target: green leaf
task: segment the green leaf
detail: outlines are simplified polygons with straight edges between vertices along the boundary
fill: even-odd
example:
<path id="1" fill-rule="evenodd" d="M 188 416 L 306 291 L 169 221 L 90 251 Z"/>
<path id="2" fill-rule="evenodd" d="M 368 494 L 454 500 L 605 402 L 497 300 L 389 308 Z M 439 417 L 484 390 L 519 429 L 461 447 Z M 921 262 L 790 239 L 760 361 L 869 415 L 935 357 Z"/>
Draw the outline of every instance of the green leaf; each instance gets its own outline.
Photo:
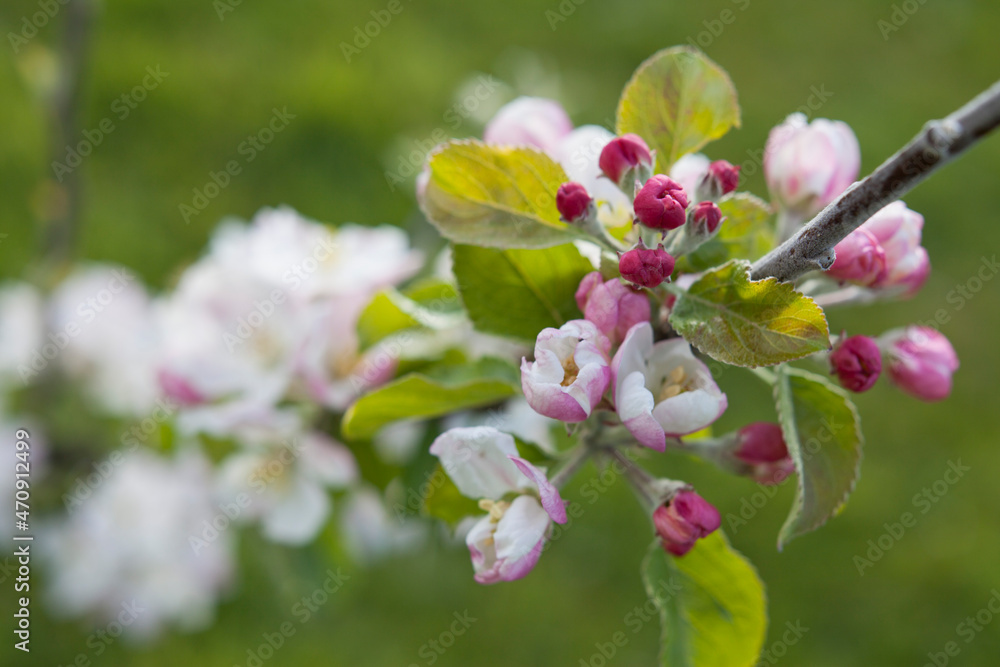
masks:
<path id="1" fill-rule="evenodd" d="M 401 419 L 438 417 L 459 410 L 485 406 L 515 395 L 519 390 L 518 371 L 512 364 L 496 359 L 484 358 L 473 364 L 407 375 L 381 387 L 362 397 L 350 407 L 344 417 L 341 431 L 347 439 L 362 439 L 370 437 L 385 425 Z"/>
<path id="2" fill-rule="evenodd" d="M 791 511 L 779 534 L 778 545 L 779 550 L 791 539 L 819 527 L 843 508 L 859 477 L 863 440 L 858 412 L 847 393 L 821 376 L 783 365 L 777 369 L 775 392 L 778 414 L 784 437 L 798 473 L 797 494 Z"/>
<path id="3" fill-rule="evenodd" d="M 420 489 L 423 494 L 423 510 L 428 515 L 445 521 L 453 526 L 457 524 L 465 517 L 484 514 L 478 506 L 477 501 L 466 497 L 461 493 L 439 463 L 432 474 Z"/>
<path id="4" fill-rule="evenodd" d="M 452 140 L 436 150 L 429 158 L 430 177 L 420 203 L 423 212 L 444 236 L 457 243 L 503 248 L 537 248 L 558 245 L 579 237 L 578 231 L 561 221 L 555 202 L 557 188 L 569 179 L 559 164 L 536 148 L 488 145 L 474 140 Z"/>
<path id="5" fill-rule="evenodd" d="M 749 277 L 750 263 L 744 260 L 736 260 L 704 275 L 685 292 L 680 292 L 670 316 L 670 324 L 691 343 L 716 360 L 733 365 L 751 367 L 772 365 L 799 358 L 829 348 L 829 330 L 823 310 L 811 299 L 794 290 L 793 285 L 770 278 L 760 281 L 751 281 Z"/>
<path id="6" fill-rule="evenodd" d="M 719 265 L 732 259 L 745 259 L 753 261 L 764 255 L 774 246 L 776 241 L 773 229 L 770 223 L 771 211 L 768 203 L 749 193 L 733 193 L 726 195 L 718 204 L 725 218 L 717 235 L 700 246 L 694 251 L 678 259 L 678 269 L 683 272 L 700 272 Z"/>
<path id="7" fill-rule="evenodd" d="M 740 110 L 735 89 L 727 73 L 698 50 L 691 47 L 675 47 L 659 51 L 641 64 L 623 90 L 617 110 L 617 134 L 634 133 L 644 138 L 657 153 L 656 173 L 667 173 L 672 165 L 683 155 L 697 151 L 710 141 L 721 137 L 732 127 L 740 127 Z"/>
<path id="8" fill-rule="evenodd" d="M 574 297 L 582 277 L 595 269 L 571 243 L 553 248 L 541 250 L 498 250 L 466 246 L 454 246 L 454 270 L 463 302 L 476 330 L 531 341 L 546 327 L 559 327 L 568 320 L 582 317 Z"/>
<path id="9" fill-rule="evenodd" d="M 752 565 L 738 552 L 732 549 L 723 533 L 718 530 L 698 542 L 690 552 L 681 558 L 666 554 L 658 540 L 651 545 L 642 564 L 643 579 L 646 592 L 660 611 L 662 632 L 660 662 L 661 667 L 750 667 L 756 664 L 766 637 L 767 619 L 765 588 Z"/>
<path id="10" fill-rule="evenodd" d="M 446 310 L 446 299 L 450 298 L 454 305 L 459 302 L 453 291 L 438 303 L 430 300 L 429 305 L 423 305 L 393 289 L 389 288 L 379 292 L 361 314 L 357 327 L 361 349 L 365 349 L 392 334 L 412 328 L 425 328 L 433 330 L 439 330 L 460 324 L 462 317 L 458 312 Z"/>

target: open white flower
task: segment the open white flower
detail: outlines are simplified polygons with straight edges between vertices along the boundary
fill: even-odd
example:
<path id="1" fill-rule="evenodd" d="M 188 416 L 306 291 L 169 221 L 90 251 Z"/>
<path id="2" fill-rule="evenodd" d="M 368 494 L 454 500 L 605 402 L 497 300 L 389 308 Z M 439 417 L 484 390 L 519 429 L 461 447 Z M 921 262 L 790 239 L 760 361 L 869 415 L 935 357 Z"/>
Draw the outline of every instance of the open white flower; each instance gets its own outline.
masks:
<path id="1" fill-rule="evenodd" d="M 477 583 L 486 584 L 516 580 L 528 574 L 537 562 L 549 533 L 551 522 L 566 523 L 566 510 L 558 490 L 549 482 L 545 473 L 518 455 L 513 437 L 492 427 L 454 428 L 439 436 L 431 446 L 430 452 L 439 457 L 443 467 L 463 495 L 479 500 L 479 507 L 488 513 L 474 525 L 466 536 Z M 512 501 L 504 498 L 514 494 Z"/>
<path id="2" fill-rule="evenodd" d="M 708 368 L 693 355 L 689 344 L 681 337 L 658 342 L 654 346 L 652 326 L 646 321 L 632 327 L 611 363 L 614 380 L 616 409 L 623 423 L 642 445 L 661 451 L 665 450 L 667 436 L 679 436 L 689 434 L 704 428 L 716 420 L 727 408 L 727 399 L 715 383 Z"/>

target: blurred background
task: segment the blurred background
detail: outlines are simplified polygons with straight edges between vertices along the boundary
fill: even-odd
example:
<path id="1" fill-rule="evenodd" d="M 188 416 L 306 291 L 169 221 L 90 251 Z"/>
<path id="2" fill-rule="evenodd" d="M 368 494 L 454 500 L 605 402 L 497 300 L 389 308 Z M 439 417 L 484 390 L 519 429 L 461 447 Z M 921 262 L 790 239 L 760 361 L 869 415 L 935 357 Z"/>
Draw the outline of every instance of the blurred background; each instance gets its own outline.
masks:
<path id="1" fill-rule="evenodd" d="M 46 100 L 56 84 L 70 8 L 53 1 L 55 16 L 25 33 L 45 2 L 5 0 L 0 15 L 4 43 L 0 60 L 0 279 L 32 278 L 43 266 L 42 251 L 130 266 L 153 289 L 170 287 L 180 268 L 199 257 L 215 225 L 225 216 L 251 217 L 260 207 L 287 204 L 319 222 L 401 225 L 427 250 L 438 242 L 414 205 L 413 180 L 425 150 L 448 136 L 478 136 L 495 109 L 519 94 L 559 98 L 576 122 L 611 125 L 620 89 L 641 60 L 667 45 L 694 43 L 730 73 L 740 94 L 744 125 L 706 149 L 710 157 L 744 164 L 742 187 L 766 196 L 761 171 L 753 166 L 769 130 L 793 110 L 812 104 L 811 116 L 845 120 L 860 138 L 863 175 L 911 138 L 926 120 L 945 116 L 1000 77 L 1000 5 L 990 0 L 812 3 L 746 0 L 683 2 L 570 0 L 457 3 L 403 0 L 375 37 L 362 39 L 358 32 L 391 4 L 379 1 L 252 3 L 235 0 L 108 0 L 97 4 L 84 40 L 75 135 L 61 139 Z M 883 383 L 857 399 L 867 440 L 862 477 L 846 511 L 821 530 L 775 551 L 776 536 L 793 497 L 788 484 L 765 500 L 757 486 L 677 456 L 651 465 L 691 481 L 719 508 L 732 542 L 756 564 L 769 590 L 772 643 L 780 641 L 788 623 L 808 629 L 795 644 L 776 648 L 775 659 L 794 666 L 921 665 L 954 640 L 961 651 L 953 664 L 994 665 L 1000 652 L 1000 619 L 982 611 L 1000 588 L 1000 432 L 995 395 L 1000 367 L 998 289 L 994 262 L 1000 246 L 995 196 L 1000 165 L 1000 137 L 995 135 L 911 193 L 906 204 L 926 217 L 924 236 L 934 271 L 913 301 L 831 314 L 831 330 L 875 334 L 907 322 L 938 320 L 963 361 L 948 402 L 920 404 Z M 248 532 L 239 544 L 240 573 L 209 628 L 191 633 L 169 632 L 151 644 L 117 640 L 96 654 L 88 620 L 55 620 L 40 591 L 34 593 L 32 653 L 15 652 L 8 632 L 0 651 L 3 664 L 69 665 L 82 653 L 94 665 L 602 665 L 600 647 L 622 630 L 629 640 L 607 664 L 652 665 L 659 645 L 656 622 L 636 624 L 629 612 L 646 601 L 637 569 L 652 532 L 623 482 L 614 479 L 592 504 L 595 468 L 588 467 L 566 493 L 585 513 L 554 545 L 526 581 L 491 587 L 474 584 L 466 550 L 433 539 L 427 548 L 361 568 L 324 540 L 300 550 L 279 549 Z M 733 369 L 719 379 L 731 406 L 718 425 L 720 431 L 774 415 L 771 399 L 754 378 Z M 291 610 L 338 565 L 350 578 L 302 624 Z M 52 165 L 86 130 L 102 138 L 57 189 Z M 906 511 L 918 522 L 860 574 L 857 562 Z M 297 630 L 274 657 L 256 663 L 251 653 L 288 620 Z M 245 144 L 271 121 L 277 109 L 291 119 L 266 145 Z M 243 167 L 213 198 L 204 197 L 206 185 L 234 159 Z M 72 242 L 46 234 L 69 216 L 77 221 Z M 463 635 L 447 637 L 456 613 L 476 619 Z M 970 469 L 955 483 L 933 485 L 957 462 Z M 10 619 L 12 580 L 3 572 L 2 616 Z M 982 630 L 958 635 L 957 625 L 978 614 Z M 932 488 L 928 511 L 917 497 Z"/>

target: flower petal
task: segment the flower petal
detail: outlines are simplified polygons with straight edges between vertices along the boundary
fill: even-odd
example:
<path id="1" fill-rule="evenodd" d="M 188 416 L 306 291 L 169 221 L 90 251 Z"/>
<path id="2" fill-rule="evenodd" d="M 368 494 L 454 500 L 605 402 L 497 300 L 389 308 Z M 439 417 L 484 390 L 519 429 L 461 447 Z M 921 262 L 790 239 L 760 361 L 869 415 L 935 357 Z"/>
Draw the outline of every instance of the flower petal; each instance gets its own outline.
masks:
<path id="1" fill-rule="evenodd" d="M 497 500 L 507 493 L 520 490 L 523 485 L 523 477 L 509 458 L 518 454 L 513 437 L 492 427 L 473 427 L 453 428 L 439 436 L 430 446 L 430 453 L 438 456 L 445 470 L 463 495 L 475 499 L 487 498 Z"/>
<path id="2" fill-rule="evenodd" d="M 567 517 L 565 505 L 557 488 L 550 483 L 545 473 L 523 458 L 511 456 L 511 460 L 526 477 L 531 480 L 538 489 L 542 506 L 554 522 L 561 524 L 566 523 Z"/>

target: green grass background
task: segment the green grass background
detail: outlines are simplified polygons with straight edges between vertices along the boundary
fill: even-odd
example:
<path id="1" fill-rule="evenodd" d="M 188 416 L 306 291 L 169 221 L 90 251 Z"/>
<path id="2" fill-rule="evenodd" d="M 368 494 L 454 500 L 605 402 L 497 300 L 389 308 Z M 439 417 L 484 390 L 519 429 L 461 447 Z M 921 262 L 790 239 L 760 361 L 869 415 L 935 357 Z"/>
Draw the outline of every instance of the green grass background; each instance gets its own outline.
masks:
<path id="1" fill-rule="evenodd" d="M 613 115 L 619 90 L 639 62 L 661 47 L 688 42 L 729 9 L 736 20 L 701 36 L 705 52 L 729 71 L 740 93 L 744 126 L 709 147 L 709 155 L 742 163 L 786 113 L 807 102 L 814 85 L 832 93 L 816 115 L 848 121 L 860 139 L 865 174 L 917 132 L 924 121 L 948 113 L 1000 77 L 1000 6 L 992 0 L 909 1 L 905 22 L 884 38 L 877 22 L 892 19 L 894 3 L 865 0 L 818 3 L 755 0 L 691 2 L 585 0 L 552 29 L 546 11 L 559 12 L 560 2 L 403 0 L 403 10 L 348 64 L 340 46 L 387 1 L 242 2 L 220 20 L 210 0 L 107 0 L 99 13 L 86 83 L 84 128 L 112 115 L 111 103 L 141 81 L 146 67 L 158 65 L 170 75 L 80 166 L 85 196 L 78 257 L 127 264 L 155 287 L 168 286 L 180 267 L 197 257 L 218 219 L 284 202 L 323 222 L 393 223 L 421 230 L 410 186 L 389 189 L 385 175 L 419 142 L 441 132 L 462 136 L 482 131 L 473 118 L 454 129 L 446 115 L 462 82 L 487 73 L 509 85 L 483 104 L 494 107 L 516 93 L 559 95 L 577 123 L 604 122 Z M 1000 654 L 1000 617 L 968 643 L 956 635 L 957 623 L 981 610 L 1000 583 L 1000 448 L 996 402 L 1000 280 L 990 280 L 958 310 L 948 293 L 971 278 L 1000 247 L 997 219 L 1000 137 L 996 135 L 918 188 L 906 202 L 927 217 L 924 239 L 935 267 L 927 286 L 913 301 L 831 314 L 832 329 L 869 334 L 944 311 L 951 319 L 942 326 L 963 360 L 951 399 L 943 404 L 923 405 L 882 384 L 858 399 L 868 442 L 861 481 L 846 511 L 823 529 L 775 552 L 775 537 L 792 499 L 785 487 L 731 537 L 767 581 L 772 623 L 769 644 L 780 640 L 787 620 L 810 629 L 779 662 L 813 667 L 923 665 L 949 641 L 959 641 L 953 665 L 995 665 Z M 430 665 L 424 644 L 448 628 L 453 612 L 467 610 L 478 621 L 434 662 L 440 665 L 599 665 L 595 647 L 623 629 L 629 641 L 608 664 L 652 665 L 658 643 L 654 623 L 633 634 L 623 617 L 644 599 L 637 569 L 651 530 L 620 481 L 591 505 L 578 488 L 597 472 L 589 467 L 567 493 L 587 510 L 524 582 L 487 588 L 474 585 L 465 549 L 442 545 L 365 570 L 346 565 L 353 577 L 266 665 Z M 97 665 L 246 665 L 247 651 L 288 619 L 295 600 L 315 587 L 329 563 L 317 549 L 286 553 L 248 535 L 241 545 L 242 569 L 238 585 L 207 632 L 169 635 L 151 647 L 117 643 L 99 658 L 87 647 L 87 624 L 52 620 L 36 591 L 34 650 L 29 657 L 13 651 L 6 631 L 0 653 L 2 664 L 63 665 L 83 651 Z M 5 37 L 0 48 L 0 228 L 0 277 L 23 276 L 38 259 L 38 200 L 49 171 L 46 122 L 25 74 L 60 34 L 58 17 L 16 56 Z M 286 108 L 298 117 L 188 225 L 177 208 L 236 154 L 240 142 L 267 123 L 273 108 Z M 862 577 L 852 562 L 931 485 L 958 459 L 972 469 Z M 686 460 L 667 458 L 656 466 L 693 482 L 726 516 L 758 488 Z M 770 398 L 757 381 L 734 369 L 720 379 L 732 404 L 720 429 L 773 415 Z M 4 36 L 39 8 L 33 0 L 4 0 L 0 26 Z M 748 189 L 765 195 L 760 171 L 743 180 Z M 1 609 L 8 619 L 11 593 L 6 581 Z"/>

